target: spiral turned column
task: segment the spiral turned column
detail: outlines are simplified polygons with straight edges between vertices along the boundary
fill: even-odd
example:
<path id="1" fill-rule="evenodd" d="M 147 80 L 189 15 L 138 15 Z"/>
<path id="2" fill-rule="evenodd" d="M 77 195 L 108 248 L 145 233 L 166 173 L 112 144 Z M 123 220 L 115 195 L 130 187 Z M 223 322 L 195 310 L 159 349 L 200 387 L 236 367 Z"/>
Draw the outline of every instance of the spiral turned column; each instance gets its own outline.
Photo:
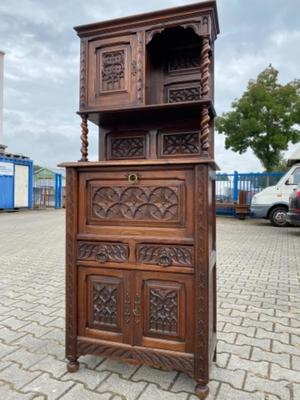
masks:
<path id="1" fill-rule="evenodd" d="M 81 125 L 81 137 L 80 135 L 81 141 L 81 156 L 82 154 L 80 161 L 88 161 L 88 115 L 86 114 L 82 114 L 81 117 L 82 120 Z"/>
<path id="2" fill-rule="evenodd" d="M 202 153 L 205 155 L 209 154 L 208 153 L 209 145 L 209 132 L 210 134 L 209 128 L 209 124 L 210 120 L 209 111 L 208 107 L 204 107 L 201 112 L 200 129 L 200 137 Z"/>
<path id="3" fill-rule="evenodd" d="M 210 74 L 209 70 L 210 62 L 210 55 L 211 49 L 209 37 L 203 37 L 201 55 L 200 69 L 201 73 L 201 78 L 200 82 L 201 88 L 201 98 L 206 97 L 208 96 L 210 91 L 209 84 Z"/>
<path id="4" fill-rule="evenodd" d="M 208 98 L 210 94 L 210 55 L 211 51 L 210 40 L 208 36 L 204 36 L 202 41 L 201 58 L 200 68 L 201 72 L 200 87 L 201 85 L 201 98 Z M 209 108 L 204 106 L 201 112 L 201 119 L 200 123 L 201 133 L 200 135 L 201 147 L 203 155 L 208 155 L 209 143 L 209 125 L 210 119 L 209 112 Z"/>

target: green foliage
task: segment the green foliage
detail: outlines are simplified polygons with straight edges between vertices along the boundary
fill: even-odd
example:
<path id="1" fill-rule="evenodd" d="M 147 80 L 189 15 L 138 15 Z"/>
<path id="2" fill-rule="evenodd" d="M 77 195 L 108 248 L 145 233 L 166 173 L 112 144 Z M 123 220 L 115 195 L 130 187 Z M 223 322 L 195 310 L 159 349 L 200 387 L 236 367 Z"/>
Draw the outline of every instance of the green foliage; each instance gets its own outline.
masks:
<path id="1" fill-rule="evenodd" d="M 277 164 L 273 166 L 272 171 L 277 172 L 286 172 L 291 168 L 288 165 L 288 160 L 287 160 L 282 157 L 280 157 L 278 162 Z"/>
<path id="2" fill-rule="evenodd" d="M 299 128 L 300 120 L 300 80 L 295 80 L 285 85 L 278 84 L 278 71 L 270 66 L 260 73 L 256 80 L 250 80 L 246 90 L 240 99 L 234 101 L 232 104 L 233 111 L 226 113 L 216 119 L 216 127 L 219 133 L 225 134 L 225 147 L 241 154 L 245 152 L 250 147 L 267 171 L 274 171 L 282 162 L 282 151 L 287 150 L 289 142 L 296 143 L 300 141 L 300 132 Z"/>

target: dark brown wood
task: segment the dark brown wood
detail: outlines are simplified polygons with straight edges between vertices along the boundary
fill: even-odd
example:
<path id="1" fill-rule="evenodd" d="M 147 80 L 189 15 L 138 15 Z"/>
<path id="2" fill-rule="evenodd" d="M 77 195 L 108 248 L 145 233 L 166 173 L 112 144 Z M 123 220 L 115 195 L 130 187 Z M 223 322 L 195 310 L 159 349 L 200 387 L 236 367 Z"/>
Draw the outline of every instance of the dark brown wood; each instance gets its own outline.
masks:
<path id="1" fill-rule="evenodd" d="M 81 162 L 61 164 L 67 169 L 66 302 L 66 356 L 69 361 L 67 370 L 74 373 L 78 368 L 78 356 L 91 354 L 118 359 L 131 363 L 143 364 L 182 371 L 193 377 L 197 384 L 194 392 L 201 400 L 208 396 L 209 368 L 216 356 L 216 251 L 215 228 L 215 175 L 213 125 L 215 114 L 213 104 L 213 51 L 218 25 L 215 1 L 200 3 L 152 13 L 88 25 L 75 28 L 81 39 L 80 81 L 81 151 Z M 88 163 L 88 120 L 99 126 L 99 161 Z"/>
<path id="2" fill-rule="evenodd" d="M 209 57 L 211 49 L 210 46 L 210 40 L 208 35 L 207 37 L 203 37 L 201 55 L 201 63 L 200 67 L 201 75 L 200 83 L 201 87 L 201 93 L 202 97 L 205 97 L 209 95 L 209 89 L 210 91 L 209 84 L 210 74 L 209 69 L 210 63 L 210 59 Z"/>
<path id="3" fill-rule="evenodd" d="M 248 193 L 249 192 L 241 190 L 243 191 L 239 191 L 238 199 L 238 203 L 236 204 L 235 205 L 235 210 L 237 215 L 239 219 L 245 219 L 248 214 L 249 216 L 250 210 L 250 206 L 247 202 L 247 195 Z"/>
<path id="4" fill-rule="evenodd" d="M 77 209 L 77 189 L 78 185 L 77 180 L 78 175 L 75 168 L 68 168 L 66 175 L 66 357 L 69 361 L 68 366 L 69 373 L 78 370 L 77 355 L 77 279 L 76 256 L 76 230 L 78 210 Z"/>
<path id="5" fill-rule="evenodd" d="M 88 161 L 88 115 L 86 114 L 82 114 L 81 117 L 82 120 L 81 125 L 81 153 L 82 157 L 81 157 L 80 161 L 84 162 Z"/>
<path id="6" fill-rule="evenodd" d="M 205 155 L 208 155 L 208 151 L 210 146 L 209 143 L 209 132 L 210 134 L 209 127 L 209 122 L 210 120 L 209 111 L 206 107 L 202 107 L 204 108 L 201 111 L 201 119 L 200 123 L 201 131 L 201 144 L 202 150 Z"/>

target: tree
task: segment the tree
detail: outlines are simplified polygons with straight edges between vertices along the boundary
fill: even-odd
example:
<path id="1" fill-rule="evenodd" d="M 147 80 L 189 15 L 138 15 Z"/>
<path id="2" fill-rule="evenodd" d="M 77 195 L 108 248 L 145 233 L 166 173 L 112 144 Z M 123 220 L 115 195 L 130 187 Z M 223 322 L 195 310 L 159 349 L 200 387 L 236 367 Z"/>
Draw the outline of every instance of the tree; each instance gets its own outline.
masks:
<path id="1" fill-rule="evenodd" d="M 299 128 L 300 118 L 300 80 L 295 80 L 285 85 L 278 84 L 278 71 L 270 66 L 260 73 L 256 80 L 250 80 L 246 90 L 240 99 L 234 101 L 232 104 L 233 111 L 225 113 L 216 119 L 216 127 L 219 133 L 225 134 L 225 147 L 241 154 L 245 152 L 250 147 L 267 171 L 271 171 L 281 164 L 282 158 L 282 151 L 287 150 L 289 142 L 296 143 L 300 141 L 300 132 Z"/>

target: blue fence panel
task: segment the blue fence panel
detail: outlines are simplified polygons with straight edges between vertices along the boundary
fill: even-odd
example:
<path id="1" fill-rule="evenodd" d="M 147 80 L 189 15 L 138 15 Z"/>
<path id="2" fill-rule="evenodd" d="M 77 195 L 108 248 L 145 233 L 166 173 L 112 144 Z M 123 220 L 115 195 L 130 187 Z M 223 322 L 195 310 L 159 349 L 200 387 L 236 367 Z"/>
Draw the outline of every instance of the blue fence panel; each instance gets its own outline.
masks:
<path id="1" fill-rule="evenodd" d="M 41 177 L 38 175 L 34 175 L 34 206 L 37 208 L 62 208 L 62 190 L 63 192 L 62 184 L 62 174 L 58 173 L 53 173 L 53 176 L 50 175 L 45 177 Z"/>
<path id="2" fill-rule="evenodd" d="M 42 208 L 55 207 L 55 179 L 43 178 L 40 178 L 35 175 L 34 176 L 34 206 L 37 208 Z M 54 174 L 53 177 L 54 178 Z"/>
<path id="3" fill-rule="evenodd" d="M 221 173 L 217 173 L 219 174 L 216 174 L 216 201 L 219 203 L 226 203 L 233 202 L 234 194 L 234 174 Z"/>
<path id="4" fill-rule="evenodd" d="M 257 193 L 261 191 L 266 187 L 276 185 L 277 183 L 284 174 L 280 172 L 271 172 L 269 173 L 238 173 L 238 191 L 245 191 L 247 194 L 247 203 L 250 204 L 253 196 Z"/>

